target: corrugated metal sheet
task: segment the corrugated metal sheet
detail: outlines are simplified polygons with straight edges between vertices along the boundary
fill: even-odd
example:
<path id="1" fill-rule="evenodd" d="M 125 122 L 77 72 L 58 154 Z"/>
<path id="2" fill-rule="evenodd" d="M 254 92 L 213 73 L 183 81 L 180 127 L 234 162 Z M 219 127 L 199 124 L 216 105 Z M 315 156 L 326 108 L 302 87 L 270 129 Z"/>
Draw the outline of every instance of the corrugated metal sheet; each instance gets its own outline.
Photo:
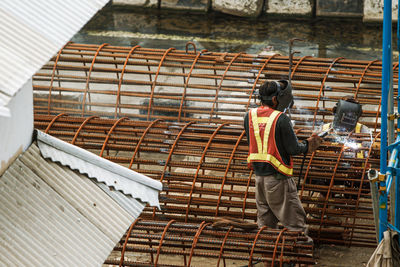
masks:
<path id="1" fill-rule="evenodd" d="M 141 200 L 142 202 L 146 202 L 153 206 L 159 207 L 158 195 L 160 190 L 162 190 L 162 186 L 161 182 L 152 179 L 146 176 L 107 160 L 96 155 L 88 151 L 65 142 L 59 139 L 46 134 L 37 130 L 37 135 L 38 145 L 42 154 L 46 158 L 50 158 L 55 161 L 87 175 L 92 178 L 96 179 L 98 182 L 102 182 L 109 186 L 121 191 L 125 194 Z"/>
<path id="2" fill-rule="evenodd" d="M 102 183 L 98 182 L 96 182 L 93 178 L 92 180 L 93 182 L 107 194 L 112 198 L 123 208 L 131 215 L 135 218 L 139 217 L 139 216 L 143 210 L 145 208 L 146 204 L 131 197 L 128 197 L 121 192 L 120 191 L 112 190 L 106 185 Z"/>
<path id="3" fill-rule="evenodd" d="M 68 42 L 73 35 L 100 9 L 110 0 L 54 0 L 50 1 L 46 0 L 0 0 L 0 34 L 1 38 L 0 47 L 0 106 L 5 106 L 11 98 L 33 74 L 45 64 L 64 44 Z"/>
<path id="4" fill-rule="evenodd" d="M 134 218 L 104 192 L 94 183 L 84 175 L 75 172 L 69 168 L 47 160 L 42 157 L 37 146 L 33 143 L 30 148 L 16 160 L 0 178 L 0 265 L 5 266 L 100 266 L 132 222 Z"/>

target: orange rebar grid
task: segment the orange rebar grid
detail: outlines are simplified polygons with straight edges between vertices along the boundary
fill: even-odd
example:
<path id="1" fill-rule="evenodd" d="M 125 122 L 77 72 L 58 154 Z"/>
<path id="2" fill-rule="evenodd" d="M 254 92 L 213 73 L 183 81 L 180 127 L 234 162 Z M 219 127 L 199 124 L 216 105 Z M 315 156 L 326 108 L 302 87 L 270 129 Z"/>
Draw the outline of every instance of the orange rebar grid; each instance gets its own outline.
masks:
<path id="1" fill-rule="evenodd" d="M 217 216 L 228 216 L 254 220 L 256 216 L 255 195 L 251 189 L 254 185 L 253 174 L 247 167 L 247 142 L 244 138 L 243 128 L 233 125 L 217 125 L 155 121 L 151 122 L 143 121 L 105 119 L 95 118 L 90 119 L 71 117 L 59 117 L 55 121 L 53 116 L 35 114 L 35 127 L 39 129 L 48 129 L 52 135 L 69 142 L 75 140 L 75 145 L 95 151 L 107 159 L 117 162 L 165 183 L 168 189 L 160 195 L 165 208 L 162 212 L 146 208 L 142 216 L 146 217 L 150 214 L 152 219 L 167 218 L 179 221 L 198 221 Z M 353 242 L 358 245 L 368 245 L 374 243 L 374 230 L 371 209 L 363 207 L 370 203 L 369 188 L 364 188 L 368 181 L 364 181 L 362 174 L 366 166 L 379 164 L 379 155 L 376 148 L 371 147 L 367 158 L 361 161 L 357 159 L 347 159 L 347 170 L 338 171 L 341 166 L 339 146 L 332 146 L 328 143 L 324 143 L 308 162 L 307 170 L 299 193 L 307 213 L 316 216 L 327 215 L 332 217 L 328 220 L 308 218 L 308 223 L 314 226 L 311 235 L 319 237 L 316 241 L 346 244 Z M 370 236 L 363 241 L 364 237 L 353 232 L 348 239 L 336 234 L 339 229 L 353 231 L 363 226 L 358 222 L 364 219 L 369 224 L 368 229 Z M 355 194 L 356 200 L 346 199 L 341 195 L 335 196 L 338 192 L 345 195 L 355 190 L 347 185 L 343 185 L 343 181 L 356 181 L 360 186 Z M 330 174 L 332 186 L 317 186 L 313 181 L 326 178 Z M 294 157 L 294 175 L 299 173 L 301 158 Z M 310 192 L 330 195 L 330 198 L 316 198 L 308 196 Z M 311 132 L 306 129 L 297 133 L 300 139 L 306 138 Z M 361 172 L 360 180 L 346 177 L 357 170 Z M 356 140 L 365 140 L 366 134 L 353 134 Z M 323 208 L 319 209 L 306 206 L 313 203 L 320 203 Z M 104 156 L 104 150 L 110 151 L 110 155 Z M 346 223 L 346 218 L 353 219 L 352 223 Z M 81 138 L 74 139 L 78 131 Z M 335 209 L 334 205 L 346 207 Z M 137 163 L 134 167 L 132 159 Z M 363 209 L 359 208 L 361 202 Z M 113 129 L 111 135 L 109 129 Z M 330 166 L 336 166 L 333 170 Z M 197 158 L 198 162 L 192 161 Z"/>
<path id="2" fill-rule="evenodd" d="M 278 249 L 280 249 L 279 261 L 282 263 L 301 264 L 308 266 L 314 265 L 312 246 L 297 244 L 306 238 L 299 233 L 291 231 L 264 228 L 260 231 L 252 232 L 246 232 L 232 227 L 224 228 L 214 228 L 208 223 L 203 221 L 199 224 L 172 221 L 162 222 L 141 220 L 133 223 L 127 234 L 121 239 L 120 244 L 114 248 L 114 254 L 120 252 L 121 256 L 119 261 L 108 259 L 104 264 L 124 266 L 166 266 L 190 266 L 194 259 L 206 258 L 208 266 L 218 266 L 221 258 L 230 262 L 234 261 L 251 266 L 253 261 L 261 262 L 272 265 L 275 260 Z M 164 261 L 162 255 L 172 255 L 190 256 L 187 264 L 176 264 Z M 136 258 L 135 262 L 129 260 L 128 253 L 142 256 Z M 156 261 L 151 261 L 151 255 L 157 251 Z M 153 248 L 153 244 L 159 247 Z"/>
<path id="3" fill-rule="evenodd" d="M 58 54 L 33 77 L 35 112 L 45 114 L 58 114 L 62 112 L 70 114 L 106 116 L 115 118 L 117 110 L 119 116 L 149 120 L 158 119 L 182 121 L 221 123 L 226 122 L 240 124 L 244 114 L 252 105 L 251 100 L 256 89 L 267 79 L 281 79 L 288 76 L 288 58 L 281 55 L 259 56 L 242 53 L 195 52 L 182 51 L 171 48 L 166 50 L 137 47 L 121 47 L 106 45 L 89 45 L 70 43 L 60 50 Z M 381 63 L 377 61 L 350 60 L 342 58 L 328 59 L 305 56 L 293 58 L 294 68 L 292 74 L 292 80 L 296 104 L 291 111 L 296 122 L 302 125 L 317 126 L 330 120 L 330 109 L 337 100 L 347 95 L 356 96 L 360 103 L 365 104 L 362 122 L 370 127 L 379 127 L 378 121 L 374 120 L 380 114 L 376 110 L 380 100 Z M 397 85 L 398 69 L 394 64 L 394 84 Z M 87 96 L 90 92 L 90 108 L 87 108 Z M 110 74 L 117 74 L 117 79 L 110 77 Z M 57 91 L 57 98 L 50 97 Z M 310 105 L 310 101 L 315 101 L 316 105 Z M 321 101 L 324 108 L 319 108 Z M 53 85 L 58 81 L 58 86 Z"/>

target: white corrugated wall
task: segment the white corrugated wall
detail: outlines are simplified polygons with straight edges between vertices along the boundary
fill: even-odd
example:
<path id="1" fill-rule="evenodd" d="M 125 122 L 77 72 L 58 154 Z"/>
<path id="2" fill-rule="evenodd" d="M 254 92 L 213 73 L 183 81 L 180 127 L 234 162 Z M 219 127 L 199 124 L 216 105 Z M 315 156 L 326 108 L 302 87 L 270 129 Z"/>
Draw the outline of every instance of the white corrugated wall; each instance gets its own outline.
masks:
<path id="1" fill-rule="evenodd" d="M 42 158 L 37 147 L 34 143 L 28 150 L 13 163 L 0 179 L 0 266 L 100 266 L 104 261 L 133 221 L 134 218 L 105 193 L 94 183 L 84 175 L 80 174 L 58 164 Z"/>
<path id="2" fill-rule="evenodd" d="M 9 102 L 11 98 L 32 75 L 39 69 L 69 41 L 75 33 L 79 31 L 90 18 L 110 0 L 40 0 L 0 0 L 0 34 L 1 38 L 0 47 L 0 106 L 4 106 Z"/>

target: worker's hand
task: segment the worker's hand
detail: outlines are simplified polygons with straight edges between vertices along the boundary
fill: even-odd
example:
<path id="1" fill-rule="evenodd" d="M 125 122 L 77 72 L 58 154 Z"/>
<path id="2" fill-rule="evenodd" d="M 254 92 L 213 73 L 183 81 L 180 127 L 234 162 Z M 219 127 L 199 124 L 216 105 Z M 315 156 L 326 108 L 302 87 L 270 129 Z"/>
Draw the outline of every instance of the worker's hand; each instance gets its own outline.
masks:
<path id="1" fill-rule="evenodd" d="M 312 153 L 313 152 L 319 147 L 323 140 L 323 138 L 319 136 L 318 135 L 317 133 L 313 133 L 308 139 L 307 137 L 308 147 L 308 153 Z"/>

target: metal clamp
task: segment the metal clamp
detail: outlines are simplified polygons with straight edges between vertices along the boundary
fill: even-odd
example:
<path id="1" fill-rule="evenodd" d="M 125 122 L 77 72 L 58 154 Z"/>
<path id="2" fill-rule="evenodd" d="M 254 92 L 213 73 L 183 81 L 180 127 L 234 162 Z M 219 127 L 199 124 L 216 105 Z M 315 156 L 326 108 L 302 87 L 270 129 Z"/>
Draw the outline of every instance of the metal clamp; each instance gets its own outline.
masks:
<path id="1" fill-rule="evenodd" d="M 378 180 L 379 174 L 377 170 L 373 169 L 369 169 L 367 173 L 368 178 L 371 183 L 379 181 Z"/>
<path id="2" fill-rule="evenodd" d="M 399 118 L 400 116 L 400 114 L 399 113 L 395 113 L 393 114 L 389 114 L 388 116 L 388 120 L 394 120 Z"/>

